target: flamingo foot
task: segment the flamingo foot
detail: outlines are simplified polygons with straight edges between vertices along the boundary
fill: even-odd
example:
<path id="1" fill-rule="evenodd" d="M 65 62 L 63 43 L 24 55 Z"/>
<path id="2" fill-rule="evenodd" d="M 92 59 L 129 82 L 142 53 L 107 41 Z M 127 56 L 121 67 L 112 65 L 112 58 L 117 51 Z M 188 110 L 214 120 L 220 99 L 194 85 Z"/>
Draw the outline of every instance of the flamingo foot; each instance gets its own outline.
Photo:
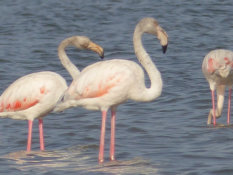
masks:
<path id="1" fill-rule="evenodd" d="M 110 161 L 115 161 L 115 157 L 113 156 L 111 156 L 110 159 Z"/>
<path id="2" fill-rule="evenodd" d="M 104 163 L 104 159 L 99 159 L 99 164 L 100 164 Z"/>

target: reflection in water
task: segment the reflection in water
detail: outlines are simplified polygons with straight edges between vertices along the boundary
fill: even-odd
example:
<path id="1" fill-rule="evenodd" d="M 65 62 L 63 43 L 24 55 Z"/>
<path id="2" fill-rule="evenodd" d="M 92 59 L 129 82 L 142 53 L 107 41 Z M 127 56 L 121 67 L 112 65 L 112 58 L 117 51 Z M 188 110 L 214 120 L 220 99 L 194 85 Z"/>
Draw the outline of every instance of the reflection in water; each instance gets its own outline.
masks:
<path id="1" fill-rule="evenodd" d="M 25 151 L 14 152 L 0 157 L 0 159 L 4 159 L 8 161 L 12 168 L 17 169 L 23 172 L 35 171 L 36 172 L 40 171 L 41 172 L 50 172 L 56 170 L 65 170 L 69 169 L 70 171 L 83 172 L 95 172 L 99 173 L 101 172 L 111 174 L 154 174 L 159 170 L 151 165 L 149 161 L 139 158 L 135 158 L 131 160 L 119 161 L 110 161 L 100 165 L 98 165 L 98 162 L 90 164 L 90 162 L 96 161 L 96 154 L 91 157 L 86 154 L 89 149 L 97 149 L 92 145 L 87 145 L 83 146 L 73 147 L 65 150 L 47 151 L 31 151 L 30 153 Z"/>
<path id="2" fill-rule="evenodd" d="M 3 158 L 7 159 L 13 163 L 12 165 L 16 167 L 13 167 L 19 169 L 22 171 L 26 171 L 38 169 L 52 169 L 54 168 L 59 169 L 66 168 L 71 166 L 72 168 L 72 164 L 75 165 L 79 166 L 81 170 L 82 165 L 84 165 L 90 157 L 89 157 L 82 153 L 82 149 L 73 151 L 72 149 L 68 149 L 70 150 L 66 150 L 46 151 L 32 151 L 29 153 L 25 151 L 22 151 L 11 153 L 2 157 Z"/>
<path id="3" fill-rule="evenodd" d="M 233 128 L 233 124 L 229 124 L 228 126 L 228 124 L 216 123 L 216 126 L 210 125 L 206 126 L 209 128 L 216 128 L 214 129 L 219 128 Z"/>
<path id="4" fill-rule="evenodd" d="M 102 167 L 92 168 L 93 169 L 88 171 L 95 172 L 102 172 L 116 174 L 155 174 L 159 171 L 158 170 L 155 166 L 151 166 L 149 161 L 141 159 L 142 158 L 135 158 L 131 160 L 121 161 L 112 161 L 105 163 L 104 164 Z"/>

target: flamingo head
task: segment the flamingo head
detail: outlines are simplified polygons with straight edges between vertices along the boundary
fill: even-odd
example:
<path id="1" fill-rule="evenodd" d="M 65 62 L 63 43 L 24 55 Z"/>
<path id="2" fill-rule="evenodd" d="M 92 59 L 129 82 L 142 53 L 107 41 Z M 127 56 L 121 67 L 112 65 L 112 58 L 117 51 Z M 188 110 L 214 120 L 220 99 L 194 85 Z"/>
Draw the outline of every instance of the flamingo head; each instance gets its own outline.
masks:
<path id="1" fill-rule="evenodd" d="M 104 52 L 103 48 L 99 45 L 91 41 L 88 37 L 82 36 L 75 36 L 71 43 L 71 44 L 80 49 L 85 49 L 90 50 L 97 53 L 103 60 L 104 57 Z"/>
<path id="2" fill-rule="evenodd" d="M 141 33 L 146 33 L 151 34 L 157 36 L 157 37 L 159 40 L 162 47 L 163 54 L 164 53 L 165 53 L 167 49 L 168 43 L 168 36 L 164 29 L 162 28 L 154 18 L 146 17 L 148 18 L 144 18 L 139 22 L 137 27 Z"/>

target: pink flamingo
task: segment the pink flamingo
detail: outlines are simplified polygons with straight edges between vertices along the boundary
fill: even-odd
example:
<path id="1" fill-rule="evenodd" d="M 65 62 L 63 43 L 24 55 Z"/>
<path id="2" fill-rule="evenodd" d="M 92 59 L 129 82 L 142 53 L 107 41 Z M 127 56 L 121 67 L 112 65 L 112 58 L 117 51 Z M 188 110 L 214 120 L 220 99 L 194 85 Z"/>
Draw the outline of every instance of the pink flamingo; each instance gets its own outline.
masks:
<path id="1" fill-rule="evenodd" d="M 212 108 L 209 113 L 208 117 L 207 124 L 211 124 L 212 118 L 213 116 L 213 124 L 215 127 L 216 123 L 216 118 L 220 117 L 222 113 L 223 106 L 224 100 L 224 96 L 225 88 L 227 87 L 229 88 L 228 109 L 227 122 L 229 125 L 230 121 L 230 117 L 231 95 L 231 91 L 233 83 L 233 52 L 228 50 L 221 49 L 217 49 L 210 52 L 206 55 L 203 61 L 202 68 L 203 73 L 209 83 L 210 88 L 212 97 Z M 215 109 L 215 88 L 217 92 L 217 106 Z"/>
<path id="2" fill-rule="evenodd" d="M 31 151 L 32 127 L 34 118 L 39 120 L 40 149 L 44 150 L 43 122 L 43 117 L 53 110 L 53 109 L 68 87 L 66 83 L 65 79 L 55 72 L 45 71 L 43 72 L 33 73 L 20 78 L 14 82 L 4 91 L 0 97 L 0 117 L 5 118 L 9 118 L 21 120 L 28 120 L 28 134 L 27 151 Z M 73 45 L 81 49 L 87 49 L 92 50 L 96 52 L 101 56 L 103 56 L 103 49 L 95 43 L 91 42 L 88 38 L 79 36 L 75 36 L 62 41 L 59 47 L 59 57 L 63 64 L 72 76 L 77 75 L 80 73 L 78 69 L 76 69 L 74 65 L 69 63 L 69 60 L 66 54 L 64 48 L 70 45 Z"/>
<path id="3" fill-rule="evenodd" d="M 85 68 L 80 74 L 72 83 L 66 92 L 60 104 L 58 104 L 54 111 L 61 111 L 70 107 L 81 106 L 87 109 L 94 110 L 102 110 L 102 119 L 100 139 L 99 154 L 98 158 L 100 163 L 104 162 L 104 150 L 105 128 L 106 118 L 108 109 L 111 108 L 111 130 L 110 153 L 110 160 L 115 160 L 115 127 L 116 109 L 118 105 L 130 99 L 135 101 L 148 102 L 153 100 L 160 96 L 162 89 L 162 81 L 160 73 L 145 50 L 142 44 L 141 38 L 144 33 L 148 33 L 157 36 L 165 54 L 168 42 L 168 37 L 165 31 L 162 29 L 154 18 L 143 18 L 136 26 L 133 38 L 134 47 L 137 58 L 147 72 L 151 82 L 151 88 L 146 88 L 143 69 L 136 63 L 132 61 L 117 59 L 109 60 L 95 63 Z"/>

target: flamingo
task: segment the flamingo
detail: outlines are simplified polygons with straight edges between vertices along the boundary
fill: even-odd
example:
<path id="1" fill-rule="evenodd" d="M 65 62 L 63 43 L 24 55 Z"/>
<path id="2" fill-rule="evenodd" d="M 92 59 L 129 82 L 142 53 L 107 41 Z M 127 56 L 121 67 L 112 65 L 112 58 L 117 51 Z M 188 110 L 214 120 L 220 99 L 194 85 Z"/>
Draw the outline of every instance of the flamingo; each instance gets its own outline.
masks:
<path id="1" fill-rule="evenodd" d="M 216 116 L 217 118 L 221 116 L 223 107 L 224 99 L 225 87 L 229 88 L 228 101 L 228 106 L 227 123 L 229 126 L 230 122 L 230 115 L 231 97 L 231 93 L 233 82 L 233 52 L 229 50 L 221 49 L 215 49 L 217 50 L 213 50 L 206 55 L 203 61 L 202 68 L 203 73 L 209 84 L 211 92 L 212 100 L 212 108 L 209 113 L 207 123 L 208 125 L 211 124 L 213 117 L 213 124 L 215 127 L 216 123 Z M 215 109 L 215 106 L 215 89 L 217 93 L 217 105 Z"/>
<path id="2" fill-rule="evenodd" d="M 28 120 L 28 132 L 27 151 L 31 151 L 32 128 L 34 119 L 38 119 L 39 121 L 40 150 L 44 150 L 43 122 L 43 117 L 53 110 L 56 104 L 62 96 L 64 92 L 68 87 L 66 82 L 64 78 L 57 73 L 48 71 L 33 73 L 21 77 L 14 82 L 4 91 L 0 97 L 0 118 L 9 118 L 21 120 Z M 75 68 L 74 64 L 69 64 L 68 58 L 65 52 L 65 48 L 70 45 L 73 45 L 81 49 L 88 49 L 97 52 L 103 58 L 103 49 L 98 45 L 89 40 L 87 37 L 79 36 L 74 36 L 67 39 L 63 40 L 59 46 L 58 53 L 60 59 L 63 65 L 65 66 L 72 77 L 75 75 L 79 74 L 79 70 Z"/>
<path id="3" fill-rule="evenodd" d="M 66 91 L 60 103 L 55 107 L 54 111 L 62 111 L 65 109 L 72 107 L 81 106 L 90 110 L 100 110 L 102 113 L 102 118 L 100 138 L 99 153 L 98 157 L 99 163 L 104 163 L 104 150 L 105 128 L 107 112 L 111 108 L 111 128 L 110 151 L 110 160 L 115 160 L 115 129 L 116 109 L 119 104 L 123 103 L 129 99 L 142 102 L 148 102 L 153 100 L 160 96 L 162 89 L 162 80 L 161 75 L 157 68 L 144 48 L 142 44 L 141 38 L 144 33 L 155 35 L 159 40 L 165 54 L 168 42 L 168 37 L 164 29 L 161 28 L 157 21 L 153 18 L 143 18 L 136 26 L 133 38 L 134 48 L 137 58 L 147 72 L 151 82 L 151 88 L 146 88 L 143 69 L 136 63 L 128 60 L 118 59 L 109 60 L 98 62 L 87 67 L 80 73 L 78 77 L 74 80 Z"/>

